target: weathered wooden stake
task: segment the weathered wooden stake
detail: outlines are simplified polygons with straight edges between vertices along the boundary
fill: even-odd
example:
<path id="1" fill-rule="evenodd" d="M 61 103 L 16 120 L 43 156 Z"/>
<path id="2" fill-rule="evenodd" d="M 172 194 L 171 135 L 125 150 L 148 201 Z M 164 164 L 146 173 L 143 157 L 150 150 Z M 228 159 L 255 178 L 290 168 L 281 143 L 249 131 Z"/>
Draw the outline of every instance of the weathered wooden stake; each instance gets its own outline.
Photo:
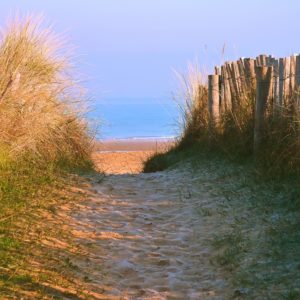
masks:
<path id="1" fill-rule="evenodd" d="M 252 89 L 255 89 L 256 82 L 255 67 L 255 60 L 250 58 L 246 58 L 244 59 L 245 71 L 246 81 L 248 86 Z"/>
<path id="2" fill-rule="evenodd" d="M 279 60 L 279 105 L 282 109 L 283 106 L 284 100 L 284 60 L 285 59 L 281 58 Z"/>
<path id="3" fill-rule="evenodd" d="M 297 55 L 296 58 L 296 69 L 295 82 L 296 98 L 296 105 L 297 109 L 299 108 L 300 100 L 300 55 Z"/>
<path id="4" fill-rule="evenodd" d="M 210 126 L 210 130 L 213 131 L 218 127 L 220 116 L 220 92 L 219 87 L 220 75 L 209 75 L 208 78 L 208 102 Z"/>
<path id="5" fill-rule="evenodd" d="M 296 88 L 298 89 L 300 86 L 300 55 L 297 55 L 296 58 Z"/>
<path id="6" fill-rule="evenodd" d="M 215 75 L 221 75 L 221 67 L 217 66 L 215 66 Z"/>
<path id="7" fill-rule="evenodd" d="M 294 93 L 293 92 L 295 88 L 296 79 L 295 81 L 296 70 L 296 55 L 292 55 L 290 58 L 290 93 Z"/>
<path id="8" fill-rule="evenodd" d="M 225 109 L 225 111 L 231 110 L 231 93 L 230 89 L 229 76 L 226 69 L 226 66 L 222 66 L 221 69 L 222 77 L 222 81 L 224 88 L 224 96 L 223 100 Z"/>
<path id="9" fill-rule="evenodd" d="M 230 102 L 231 110 L 234 111 L 236 107 L 236 100 L 237 94 L 236 96 L 236 91 L 234 83 L 234 77 L 233 79 L 234 74 L 232 74 L 231 62 L 226 62 L 225 65 L 227 76 L 228 83 L 230 88 Z"/>
<path id="10" fill-rule="evenodd" d="M 239 100 L 239 96 L 240 96 L 242 92 L 241 89 L 241 82 L 240 80 L 241 76 L 239 72 L 238 64 L 237 62 L 233 62 L 232 66 L 233 68 L 233 76 L 236 90 L 237 98 L 236 100 Z"/>
<path id="11" fill-rule="evenodd" d="M 224 77 L 222 75 L 222 71 L 219 73 L 221 73 L 219 77 L 219 87 L 220 95 L 219 99 L 220 103 L 220 115 L 224 114 L 226 111 L 225 94 L 225 86 Z"/>
<path id="12" fill-rule="evenodd" d="M 284 101 L 284 105 L 287 106 L 288 106 L 288 102 L 290 94 L 290 64 L 291 60 L 290 57 L 285 57 L 284 60 L 284 78 L 283 87 Z"/>
<path id="13" fill-rule="evenodd" d="M 270 91 L 272 79 L 273 67 L 259 66 L 255 68 L 256 74 L 257 85 L 256 92 L 256 100 L 255 113 L 254 120 L 255 118 L 254 131 L 254 156 L 258 155 L 262 141 L 264 128 L 264 122 L 267 105 L 268 100 L 270 95 Z"/>
<path id="14" fill-rule="evenodd" d="M 259 55 L 259 61 L 261 66 L 266 66 L 267 64 L 267 55 L 263 54 L 261 55 Z"/>
<path id="15" fill-rule="evenodd" d="M 238 81 L 240 85 L 240 89 L 242 94 L 243 94 L 247 91 L 246 86 L 245 69 L 244 65 L 244 61 L 241 59 L 237 61 L 237 63 L 239 75 Z"/>
<path id="16" fill-rule="evenodd" d="M 277 59 L 272 59 L 272 61 L 271 63 L 273 67 L 273 83 L 274 81 L 273 96 L 274 102 L 273 104 L 274 112 L 278 113 L 280 104 L 279 97 L 279 60 Z"/>

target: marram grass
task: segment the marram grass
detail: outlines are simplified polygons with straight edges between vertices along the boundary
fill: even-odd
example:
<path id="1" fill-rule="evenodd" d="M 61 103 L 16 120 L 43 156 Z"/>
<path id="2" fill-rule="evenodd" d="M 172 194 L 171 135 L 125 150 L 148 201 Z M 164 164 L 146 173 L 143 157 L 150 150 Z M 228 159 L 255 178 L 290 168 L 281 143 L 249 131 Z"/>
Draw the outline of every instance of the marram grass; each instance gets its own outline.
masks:
<path id="1" fill-rule="evenodd" d="M 0 42 L 0 132 L 1 147 L 7 149 L 11 158 L 16 159 L 29 156 L 33 159 L 40 162 L 51 161 L 66 161 L 74 165 L 80 165 L 89 160 L 92 147 L 92 140 L 89 134 L 86 122 L 80 117 L 79 104 L 84 101 L 82 90 L 70 75 L 68 57 L 58 46 L 58 39 L 49 28 L 41 29 L 41 23 L 38 19 L 28 18 L 22 21 L 14 21 L 2 31 Z"/>
<path id="2" fill-rule="evenodd" d="M 189 66 L 187 74 L 179 77 L 180 81 L 180 91 L 179 93 L 180 103 L 184 103 L 182 110 L 182 129 L 176 145 L 168 153 L 155 155 L 145 163 L 145 171 L 148 172 L 158 170 L 160 171 L 177 162 L 176 155 L 178 158 L 185 155 L 178 155 L 180 151 L 190 153 L 193 149 L 195 153 L 200 152 L 213 153 L 224 155 L 232 160 L 239 162 L 247 160 L 255 161 L 255 166 L 259 174 L 265 177 L 282 177 L 300 175 L 300 107 L 296 105 L 290 108 L 277 107 L 282 113 L 279 115 L 272 112 L 270 104 L 267 110 L 265 121 L 265 129 L 263 135 L 261 149 L 259 155 L 254 159 L 253 149 L 254 135 L 254 121 L 255 91 L 251 87 L 241 95 L 232 99 L 233 107 L 228 109 L 221 114 L 217 130 L 213 130 L 210 127 L 208 104 L 208 92 L 207 83 L 198 67 Z M 290 100 L 291 103 L 298 103 L 299 93 L 295 93 Z"/>
<path id="3" fill-rule="evenodd" d="M 59 226 L 54 226 L 42 217 L 44 213 L 54 216 L 56 207 L 67 201 L 73 201 L 78 195 L 74 193 L 68 196 L 68 192 L 74 184 L 71 177 L 65 172 L 79 168 L 92 166 L 90 155 L 92 150 L 93 140 L 86 122 L 81 117 L 83 112 L 80 108 L 85 99 L 82 89 L 73 78 L 67 52 L 62 49 L 58 38 L 52 33 L 50 28 L 42 29 L 40 20 L 35 18 L 28 18 L 21 20 L 15 20 L 1 31 L 0 44 L 0 208 L 0 299 L 19 299 L 24 298 L 52 299 L 67 296 L 67 287 L 71 286 L 73 290 L 81 288 L 72 281 L 75 275 L 68 270 L 62 259 L 58 261 L 53 259 L 62 256 L 68 259 L 72 254 L 68 249 L 57 251 L 42 244 L 41 237 L 50 235 L 67 240 L 66 235 L 71 236 Z M 66 287 L 66 292 L 47 288 L 51 283 Z M 32 264 L 32 260 L 38 261 L 39 264 Z"/>

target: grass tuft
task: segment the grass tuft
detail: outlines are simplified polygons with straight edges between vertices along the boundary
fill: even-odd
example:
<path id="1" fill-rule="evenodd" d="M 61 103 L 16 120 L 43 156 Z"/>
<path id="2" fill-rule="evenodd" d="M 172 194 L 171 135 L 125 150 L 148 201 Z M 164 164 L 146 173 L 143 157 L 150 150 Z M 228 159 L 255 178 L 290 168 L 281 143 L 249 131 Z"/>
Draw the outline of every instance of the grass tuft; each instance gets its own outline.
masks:
<path id="1" fill-rule="evenodd" d="M 0 138 L 1 142 L 0 149 L 5 149 L 4 153 L 0 154 L 1 163 L 9 158 L 13 160 L 26 159 L 37 163 L 54 162 L 73 165 L 83 165 L 90 160 L 90 155 L 92 144 L 92 140 L 89 134 L 86 122 L 80 117 L 79 104 L 84 100 L 82 90 L 70 75 L 70 69 L 68 60 L 64 51 L 59 48 L 58 38 L 53 34 L 49 28 L 42 29 L 40 19 L 27 18 L 22 20 L 16 19 L 2 31 L 0 42 L 0 67 L 1 71 L 0 80 Z"/>

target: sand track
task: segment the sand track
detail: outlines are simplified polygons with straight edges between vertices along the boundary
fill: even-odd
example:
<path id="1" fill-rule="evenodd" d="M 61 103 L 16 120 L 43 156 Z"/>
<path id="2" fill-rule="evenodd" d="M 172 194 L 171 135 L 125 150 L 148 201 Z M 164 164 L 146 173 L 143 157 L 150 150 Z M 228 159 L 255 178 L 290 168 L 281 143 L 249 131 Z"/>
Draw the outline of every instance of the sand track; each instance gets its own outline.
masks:
<path id="1" fill-rule="evenodd" d="M 211 217 L 209 222 L 203 222 L 197 210 L 203 202 L 208 201 L 209 196 L 193 187 L 192 173 L 181 170 L 172 171 L 149 174 L 118 174 L 106 176 L 102 182 L 93 184 L 94 195 L 84 204 L 84 208 L 78 210 L 72 214 L 77 223 L 77 228 L 72 232 L 87 245 L 87 262 L 81 262 L 83 268 L 88 271 L 91 281 L 91 289 L 95 291 L 95 298 L 104 299 L 224 299 L 220 296 L 225 285 L 220 275 L 213 268 L 209 262 L 211 252 L 206 240 L 212 236 L 218 225 Z"/>

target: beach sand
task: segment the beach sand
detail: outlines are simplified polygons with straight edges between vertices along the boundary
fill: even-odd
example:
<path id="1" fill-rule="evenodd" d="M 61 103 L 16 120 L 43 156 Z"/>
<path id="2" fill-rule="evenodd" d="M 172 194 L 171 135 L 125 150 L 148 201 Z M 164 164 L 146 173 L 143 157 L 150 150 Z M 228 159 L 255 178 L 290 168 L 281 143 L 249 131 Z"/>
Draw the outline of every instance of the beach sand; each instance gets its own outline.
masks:
<path id="1" fill-rule="evenodd" d="M 151 300 L 184 299 L 199 300 L 197 299 L 220 300 L 224 288 L 224 282 L 221 275 L 209 264 L 211 253 L 205 243 L 216 231 L 219 225 L 218 218 L 211 217 L 206 224 L 196 211 L 204 204 L 215 206 L 214 198 L 208 196 L 208 192 L 194 183 L 196 177 L 189 166 L 153 173 L 139 173 L 142 167 L 142 161 L 157 150 L 156 143 L 138 143 L 134 140 L 131 144 L 113 141 L 104 143 L 94 156 L 99 169 L 104 171 L 108 174 L 101 178 L 91 178 L 90 197 L 76 208 L 71 207 L 72 214 L 67 223 L 72 225 L 72 233 L 84 251 L 87 260 L 73 261 L 90 280 L 86 293 L 97 299 L 108 299 L 112 300 L 129 299 Z"/>
<path id="2" fill-rule="evenodd" d="M 156 151 L 164 151 L 170 144 L 160 144 L 155 141 L 107 141 L 98 145 L 94 157 L 98 169 L 107 172 L 106 176 L 91 177 L 87 193 L 87 200 L 76 206 L 72 205 L 64 218 L 71 227 L 72 234 L 83 251 L 85 258 L 72 261 L 75 265 L 80 267 L 81 275 L 89 279 L 85 293 L 95 299 L 108 299 L 112 300 L 129 299 L 145 300 L 190 299 L 221 300 L 224 289 L 224 281 L 221 274 L 209 263 L 212 253 L 205 243 L 219 228 L 219 215 L 210 216 L 208 222 L 204 222 L 197 212 L 202 205 L 217 206 L 215 198 L 209 196 L 210 184 L 200 186 L 194 182 L 198 178 L 189 165 L 166 171 L 146 174 L 140 173 L 143 161 Z"/>
<path id="3" fill-rule="evenodd" d="M 174 142 L 174 140 L 168 139 L 125 139 L 123 140 L 108 140 L 97 143 L 93 158 L 98 170 L 107 174 L 137 174 L 141 172 L 143 168 L 143 162 L 152 155 L 157 152 L 163 152 L 170 148 Z"/>

